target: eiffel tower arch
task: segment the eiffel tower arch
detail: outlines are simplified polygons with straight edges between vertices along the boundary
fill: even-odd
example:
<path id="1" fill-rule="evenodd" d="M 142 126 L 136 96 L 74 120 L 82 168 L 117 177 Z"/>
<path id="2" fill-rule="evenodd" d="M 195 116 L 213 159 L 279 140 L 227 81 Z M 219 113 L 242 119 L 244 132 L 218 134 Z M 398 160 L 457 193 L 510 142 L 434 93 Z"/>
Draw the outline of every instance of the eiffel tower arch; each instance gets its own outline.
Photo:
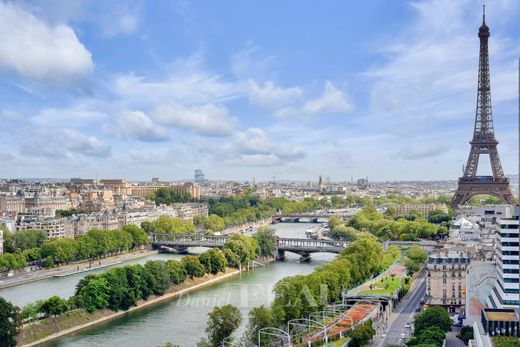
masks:
<path id="1" fill-rule="evenodd" d="M 510 188 L 508 179 L 505 175 L 503 171 L 497 148 L 498 142 L 495 137 L 492 115 L 490 78 L 489 65 L 488 40 L 490 36 L 490 31 L 485 21 L 485 8 L 484 6 L 483 22 L 479 30 L 478 36 L 480 40 L 480 49 L 478 79 L 478 89 L 475 121 L 473 138 L 470 142 L 471 148 L 463 176 L 458 179 L 458 187 L 452 201 L 453 206 L 457 206 L 463 204 L 473 195 L 483 194 L 495 196 L 505 203 L 510 204 L 514 204 L 515 200 Z M 487 154 L 490 159 L 492 172 L 492 176 L 477 176 L 477 172 L 480 155 Z"/>

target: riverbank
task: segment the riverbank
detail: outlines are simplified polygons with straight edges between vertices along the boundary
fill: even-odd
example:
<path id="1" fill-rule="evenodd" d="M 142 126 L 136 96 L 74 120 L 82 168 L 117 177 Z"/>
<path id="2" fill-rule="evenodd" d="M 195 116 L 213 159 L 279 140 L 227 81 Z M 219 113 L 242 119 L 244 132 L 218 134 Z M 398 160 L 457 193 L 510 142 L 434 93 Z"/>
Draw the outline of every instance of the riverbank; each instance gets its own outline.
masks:
<path id="1" fill-rule="evenodd" d="M 145 249 L 108 257 L 94 261 L 85 261 L 53 268 L 36 270 L 9 277 L 2 278 L 0 281 L 0 290 L 6 288 L 38 281 L 53 277 L 72 275 L 78 273 L 87 272 L 114 265 L 130 260 L 137 259 L 158 253 L 158 251 Z"/>
<path id="2" fill-rule="evenodd" d="M 161 296 L 156 296 L 146 301 L 142 300 L 135 306 L 126 311 L 115 312 L 108 309 L 99 310 L 92 313 L 82 310 L 72 311 L 60 317 L 48 318 L 35 323 L 24 326 L 16 338 L 18 344 L 23 347 L 35 346 L 84 329 L 130 314 L 132 312 L 172 299 L 190 292 L 224 280 L 239 274 L 239 270 L 227 268 L 225 273 L 214 275 L 206 275 L 200 278 L 188 279 L 180 285 L 175 285 L 170 288 L 167 293 Z"/>

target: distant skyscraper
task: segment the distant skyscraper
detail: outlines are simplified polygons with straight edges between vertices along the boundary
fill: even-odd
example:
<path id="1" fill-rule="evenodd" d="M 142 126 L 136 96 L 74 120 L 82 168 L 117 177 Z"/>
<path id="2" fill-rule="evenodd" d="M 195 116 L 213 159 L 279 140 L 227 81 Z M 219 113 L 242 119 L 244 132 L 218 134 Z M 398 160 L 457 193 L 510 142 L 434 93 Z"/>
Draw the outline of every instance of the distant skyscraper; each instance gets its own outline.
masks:
<path id="1" fill-rule="evenodd" d="M 318 185 L 320 190 L 323 189 L 324 185 L 323 182 L 322 177 L 320 174 L 319 179 Z"/>
<path id="2" fill-rule="evenodd" d="M 202 169 L 196 169 L 194 172 L 194 178 L 195 182 L 202 182 L 206 180 Z"/>

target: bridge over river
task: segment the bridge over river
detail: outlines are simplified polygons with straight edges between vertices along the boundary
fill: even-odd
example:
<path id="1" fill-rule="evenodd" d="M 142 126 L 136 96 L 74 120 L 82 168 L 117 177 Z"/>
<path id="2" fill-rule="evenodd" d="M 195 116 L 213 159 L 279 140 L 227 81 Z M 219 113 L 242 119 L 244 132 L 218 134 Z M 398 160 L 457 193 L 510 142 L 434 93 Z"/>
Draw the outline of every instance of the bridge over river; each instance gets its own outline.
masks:
<path id="1" fill-rule="evenodd" d="M 283 260 L 285 257 L 285 252 L 291 252 L 300 255 L 300 261 L 310 261 L 310 257 L 312 253 L 333 253 L 338 254 L 351 243 L 347 241 L 341 241 L 321 239 L 299 238 L 285 238 L 277 237 L 276 260 Z M 177 253 L 187 253 L 190 247 L 222 248 L 227 240 L 228 235 L 181 234 L 150 233 L 153 249 L 173 250 Z M 412 245 L 418 245 L 430 253 L 437 243 L 434 241 L 387 241 L 383 243 L 385 249 L 393 245 L 400 247 L 408 247 Z"/>
<path id="2" fill-rule="evenodd" d="M 338 254 L 350 244 L 350 242 L 343 241 L 323 240 L 319 240 L 299 238 L 283 238 L 277 237 L 277 241 L 276 260 L 283 260 L 285 257 L 285 252 L 291 252 L 300 255 L 300 261 L 309 261 L 311 253 L 320 253 L 322 252 Z M 217 236 L 213 235 L 193 234 L 168 234 L 150 233 L 153 249 L 172 249 L 179 253 L 187 253 L 189 247 L 198 247 L 219 248 L 223 247 L 228 237 L 227 235 L 221 235 Z"/>

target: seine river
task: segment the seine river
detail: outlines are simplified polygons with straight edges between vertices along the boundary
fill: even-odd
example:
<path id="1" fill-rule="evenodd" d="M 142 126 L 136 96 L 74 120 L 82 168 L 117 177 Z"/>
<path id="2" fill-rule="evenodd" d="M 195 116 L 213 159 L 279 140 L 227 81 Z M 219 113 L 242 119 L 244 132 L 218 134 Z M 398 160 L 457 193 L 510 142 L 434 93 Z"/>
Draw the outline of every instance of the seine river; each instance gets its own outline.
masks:
<path id="1" fill-rule="evenodd" d="M 314 267 L 329 261 L 333 258 L 334 254 L 315 254 L 310 263 L 299 263 L 297 255 L 287 253 L 285 261 L 271 264 L 265 267 L 196 291 L 160 304 L 134 312 L 110 322 L 78 332 L 47 344 L 45 346 L 89 347 L 94 346 L 155 346 L 169 342 L 185 347 L 195 346 L 202 336 L 204 336 L 208 313 L 216 305 L 232 304 L 238 307 L 242 313 L 243 322 L 236 335 L 241 337 L 247 323 L 247 315 L 251 308 L 260 305 L 269 305 L 273 299 L 272 289 L 276 282 L 284 277 L 299 274 L 307 274 L 313 271 Z M 0 295 L 18 305 L 55 295 L 66 297 L 72 295 L 75 285 L 86 273 L 60 278 L 54 278 L 20 286 L 0 290 Z M 281 223 L 273 226 L 280 237 L 305 237 L 306 228 L 317 224 L 297 223 Z M 151 259 L 169 259 L 182 257 L 178 255 L 159 254 L 124 263 L 142 263 Z"/>

